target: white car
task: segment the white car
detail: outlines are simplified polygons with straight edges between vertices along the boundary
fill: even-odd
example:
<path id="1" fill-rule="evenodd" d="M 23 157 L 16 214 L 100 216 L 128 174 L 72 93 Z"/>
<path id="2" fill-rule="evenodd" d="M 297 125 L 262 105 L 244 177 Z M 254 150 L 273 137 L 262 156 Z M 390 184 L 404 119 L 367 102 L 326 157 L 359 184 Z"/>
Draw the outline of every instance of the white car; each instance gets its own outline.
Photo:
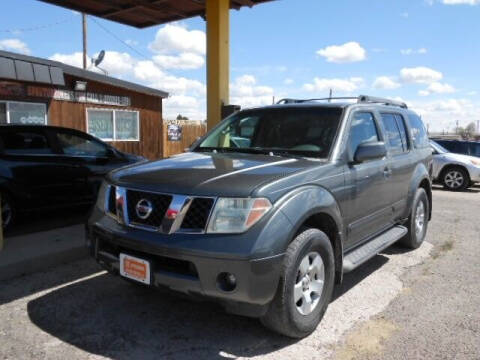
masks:
<path id="1" fill-rule="evenodd" d="M 448 189 L 454 191 L 460 191 L 465 189 L 480 181 L 480 158 L 461 154 L 452 153 L 434 141 L 430 141 L 433 151 L 433 181 L 444 185 Z"/>

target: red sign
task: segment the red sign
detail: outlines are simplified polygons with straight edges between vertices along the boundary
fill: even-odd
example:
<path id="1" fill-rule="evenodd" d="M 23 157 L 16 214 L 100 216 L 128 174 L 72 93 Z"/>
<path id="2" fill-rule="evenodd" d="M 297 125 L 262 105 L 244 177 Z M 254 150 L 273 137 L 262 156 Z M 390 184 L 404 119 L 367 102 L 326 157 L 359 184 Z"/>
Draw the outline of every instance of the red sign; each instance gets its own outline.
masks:
<path id="1" fill-rule="evenodd" d="M 11 82 L 4 81 L 0 81 L 0 95 L 13 96 L 25 96 L 25 86 L 22 84 Z"/>

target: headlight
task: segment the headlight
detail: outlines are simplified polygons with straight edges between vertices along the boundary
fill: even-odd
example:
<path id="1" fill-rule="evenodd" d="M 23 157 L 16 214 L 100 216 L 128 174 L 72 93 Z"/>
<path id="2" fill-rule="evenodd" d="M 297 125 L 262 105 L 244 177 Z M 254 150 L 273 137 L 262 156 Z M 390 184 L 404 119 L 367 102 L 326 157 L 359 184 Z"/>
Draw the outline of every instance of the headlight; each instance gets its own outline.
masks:
<path id="1" fill-rule="evenodd" d="M 99 189 L 97 197 L 96 206 L 99 209 L 103 211 L 105 211 L 105 207 L 107 184 L 105 181 L 102 181 L 102 183 Z"/>
<path id="2" fill-rule="evenodd" d="M 471 162 L 471 163 L 476 166 L 480 166 L 480 160 L 475 160 L 473 159 L 469 161 Z"/>
<path id="3" fill-rule="evenodd" d="M 257 222 L 270 210 L 272 206 L 269 200 L 264 198 L 219 198 L 217 201 L 207 228 L 207 233 L 240 233 L 246 231 Z"/>

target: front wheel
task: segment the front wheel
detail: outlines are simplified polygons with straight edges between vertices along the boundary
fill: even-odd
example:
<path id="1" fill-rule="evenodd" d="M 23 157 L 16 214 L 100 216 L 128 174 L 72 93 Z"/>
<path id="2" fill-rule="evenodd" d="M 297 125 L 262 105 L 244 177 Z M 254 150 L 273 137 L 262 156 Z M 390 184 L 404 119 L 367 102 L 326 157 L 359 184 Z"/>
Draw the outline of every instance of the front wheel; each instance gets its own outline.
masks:
<path id="1" fill-rule="evenodd" d="M 421 246 L 426 236 L 428 225 L 430 210 L 430 203 L 426 192 L 423 188 L 419 188 L 416 192 L 413 203 L 410 215 L 407 222 L 408 232 L 404 238 L 400 240 L 400 243 L 406 247 L 412 249 L 416 249 Z"/>
<path id="2" fill-rule="evenodd" d="M 307 229 L 299 234 L 288 247 L 283 264 L 281 276 L 277 292 L 265 316 L 261 318 L 262 323 L 269 329 L 292 338 L 302 338 L 313 332 L 321 320 L 331 300 L 333 291 L 335 271 L 334 266 L 334 256 L 332 246 L 326 234 L 317 229 Z"/>

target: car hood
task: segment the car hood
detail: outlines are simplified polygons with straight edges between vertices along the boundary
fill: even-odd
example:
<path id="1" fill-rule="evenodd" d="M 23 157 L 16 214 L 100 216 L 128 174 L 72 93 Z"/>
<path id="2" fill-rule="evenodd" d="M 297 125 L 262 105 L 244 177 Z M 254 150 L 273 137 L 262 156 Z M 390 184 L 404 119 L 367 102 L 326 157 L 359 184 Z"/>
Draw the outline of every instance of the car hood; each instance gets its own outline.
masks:
<path id="1" fill-rule="evenodd" d="M 472 165 L 472 160 L 476 161 L 480 161 L 480 158 L 467 155 L 460 154 L 454 153 L 446 153 L 439 155 L 450 161 L 453 161 L 466 164 L 467 165 Z"/>
<path id="2" fill-rule="evenodd" d="M 205 196 L 248 196 L 259 186 L 282 178 L 294 173 L 313 166 L 317 166 L 323 162 L 298 158 L 290 158 L 265 155 L 233 153 L 196 153 L 192 152 L 175 156 L 167 159 L 130 166 L 110 173 L 107 180 L 117 185 L 148 191 Z"/>

